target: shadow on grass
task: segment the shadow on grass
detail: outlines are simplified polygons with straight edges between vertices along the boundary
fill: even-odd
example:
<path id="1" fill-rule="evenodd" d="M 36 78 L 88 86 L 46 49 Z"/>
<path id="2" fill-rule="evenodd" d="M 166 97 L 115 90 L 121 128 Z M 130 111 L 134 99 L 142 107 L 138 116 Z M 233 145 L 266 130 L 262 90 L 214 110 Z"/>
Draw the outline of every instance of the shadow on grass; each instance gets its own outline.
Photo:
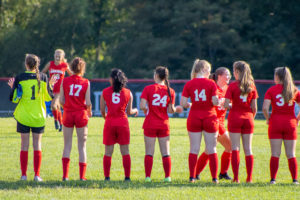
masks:
<path id="1" fill-rule="evenodd" d="M 37 183 L 33 181 L 0 181 L 0 190 L 14 190 L 30 188 L 72 188 L 77 189 L 75 188 L 81 189 L 79 188 L 86 189 L 121 189 L 119 190 L 128 189 L 135 189 L 158 188 L 182 188 L 186 187 L 193 188 L 197 187 L 202 188 L 210 187 L 225 188 L 238 188 L 273 187 L 282 187 L 293 186 L 298 187 L 290 183 L 279 183 L 275 185 L 271 185 L 265 182 L 259 182 L 250 184 L 244 183 L 239 184 L 228 182 L 222 182 L 216 185 L 216 184 L 209 182 L 202 182 L 190 183 L 187 181 L 173 181 L 172 183 L 156 182 L 146 183 L 143 181 L 138 181 L 134 180 L 130 182 L 118 181 L 89 180 L 87 181 L 71 180 L 66 182 L 58 181 L 46 181 Z"/>

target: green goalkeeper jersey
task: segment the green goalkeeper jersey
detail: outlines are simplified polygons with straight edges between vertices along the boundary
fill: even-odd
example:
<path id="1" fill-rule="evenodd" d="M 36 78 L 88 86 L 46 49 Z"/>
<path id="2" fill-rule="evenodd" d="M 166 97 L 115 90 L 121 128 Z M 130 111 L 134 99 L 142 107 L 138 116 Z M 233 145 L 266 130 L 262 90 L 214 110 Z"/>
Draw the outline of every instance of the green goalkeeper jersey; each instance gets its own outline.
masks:
<path id="1" fill-rule="evenodd" d="M 22 124 L 31 127 L 41 127 L 45 126 L 46 112 L 45 101 L 50 101 L 53 97 L 52 90 L 49 85 L 47 75 L 43 73 L 40 73 L 40 89 L 38 83 L 35 72 L 26 71 L 26 72 L 20 74 L 16 76 L 15 80 L 10 96 L 10 100 L 14 103 L 18 104 L 14 112 L 14 116 L 17 121 Z"/>

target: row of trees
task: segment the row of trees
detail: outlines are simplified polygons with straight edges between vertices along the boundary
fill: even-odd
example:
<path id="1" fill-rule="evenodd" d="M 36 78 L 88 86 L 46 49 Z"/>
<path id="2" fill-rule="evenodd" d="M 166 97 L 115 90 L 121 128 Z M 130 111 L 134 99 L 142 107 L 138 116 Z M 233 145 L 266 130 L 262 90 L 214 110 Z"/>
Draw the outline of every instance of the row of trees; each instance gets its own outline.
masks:
<path id="1" fill-rule="evenodd" d="M 266 0 L 262 1 L 236 0 L 155 0 L 148 1 L 138 0 L 0 0 L 0 76 L 11 76 L 20 72 L 25 53 L 35 53 L 42 58 L 42 68 L 47 61 L 51 60 L 55 49 L 60 48 L 64 49 L 69 60 L 76 56 L 82 56 L 88 63 L 87 74 L 88 78 L 105 77 L 109 74 L 109 68 L 116 67 L 123 69 L 129 78 L 151 78 L 154 67 L 158 65 L 168 66 L 171 73 L 171 78 L 185 79 L 189 77 L 189 72 L 195 58 L 205 59 L 212 63 L 213 69 L 220 66 L 226 66 L 230 68 L 235 60 L 247 60 L 251 65 L 255 78 L 266 79 L 272 79 L 274 67 L 285 65 L 289 66 L 293 72 L 300 69 L 300 28 L 300 5 L 298 0 L 285 1 L 281 0 Z M 294 73 L 295 78 L 300 79 L 300 74 Z"/>

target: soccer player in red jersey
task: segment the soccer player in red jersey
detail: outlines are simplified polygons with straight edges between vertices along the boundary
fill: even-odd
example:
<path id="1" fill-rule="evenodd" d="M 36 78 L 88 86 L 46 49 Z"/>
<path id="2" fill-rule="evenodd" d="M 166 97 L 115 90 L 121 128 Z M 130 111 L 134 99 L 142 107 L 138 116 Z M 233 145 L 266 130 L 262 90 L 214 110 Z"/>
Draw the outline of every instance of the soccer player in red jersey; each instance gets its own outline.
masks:
<path id="1" fill-rule="evenodd" d="M 73 130 L 76 126 L 77 138 L 78 142 L 79 160 L 79 168 L 80 180 L 85 181 L 86 163 L 86 143 L 88 132 L 88 120 L 92 115 L 91 110 L 92 106 L 90 98 L 90 84 L 88 80 L 82 77 L 85 72 L 86 64 L 84 60 L 78 57 L 76 57 L 71 64 L 71 69 L 74 74 L 72 76 L 65 78 L 62 82 L 60 90 L 60 103 L 64 106 L 63 121 L 64 148 L 62 159 L 63 171 L 63 181 L 68 180 L 68 176 L 70 159 L 70 154 L 72 146 L 72 142 Z"/>
<path id="2" fill-rule="evenodd" d="M 120 146 L 120 151 L 122 155 L 124 171 L 125 175 L 125 181 L 130 181 L 131 161 L 129 150 L 130 136 L 130 132 L 128 120 L 127 115 L 138 115 L 138 111 L 136 108 L 132 109 L 133 96 L 129 89 L 125 88 L 127 82 L 127 78 L 124 73 L 119 69 L 112 69 L 109 81 L 111 86 L 103 90 L 100 101 L 100 107 L 101 113 L 105 120 L 104 128 L 103 133 L 103 143 L 105 146 L 105 154 L 103 158 L 103 164 L 105 180 L 110 181 L 110 176 L 111 160 L 115 144 L 118 143 Z M 107 106 L 107 114 L 105 109 Z"/>
<path id="3" fill-rule="evenodd" d="M 227 174 L 230 165 L 231 155 L 231 142 L 228 134 L 225 128 L 225 123 L 226 109 L 224 108 L 225 96 L 229 82 L 231 78 L 231 76 L 230 72 L 227 68 L 223 67 L 218 67 L 220 68 L 216 69 L 215 73 L 211 74 L 210 78 L 215 81 L 217 86 L 218 96 L 220 103 L 220 105 L 216 107 L 217 115 L 219 122 L 218 138 L 217 139 L 218 141 L 225 149 L 221 157 L 221 170 L 219 175 L 219 179 L 222 179 L 231 180 L 231 177 L 229 177 L 228 172 Z M 198 159 L 196 167 L 196 179 L 200 180 L 199 179 L 199 175 L 203 170 L 207 164 L 208 162 L 208 155 L 206 151 L 201 154 L 201 155 Z"/>
<path id="4" fill-rule="evenodd" d="M 275 80 L 275 85 L 268 89 L 264 97 L 263 110 L 264 115 L 267 121 L 268 127 L 268 134 L 270 142 L 272 155 L 270 161 L 270 169 L 271 179 L 270 183 L 275 185 L 276 181 L 276 177 L 279 165 L 279 159 L 281 152 L 281 148 L 282 142 L 284 143 L 286 155 L 288 159 L 289 168 L 294 184 L 299 184 L 297 178 L 298 174 L 298 170 L 297 162 L 295 154 L 296 149 L 297 129 L 298 123 L 300 119 L 300 112 L 296 119 L 294 108 L 296 103 L 300 104 L 300 93 L 297 89 L 293 82 L 292 76 L 290 71 L 288 67 L 279 67 L 275 69 L 274 82 Z M 270 117 L 269 115 L 269 109 L 271 104 L 272 106 L 272 112 Z"/>
<path id="5" fill-rule="evenodd" d="M 158 66 L 155 70 L 154 74 L 154 78 L 155 84 L 150 85 L 145 87 L 143 91 L 141 96 L 140 109 L 147 113 L 143 126 L 144 132 L 145 149 L 146 153 L 144 161 L 146 178 L 145 181 L 147 182 L 151 182 L 151 173 L 153 162 L 153 157 L 155 148 L 156 136 L 158 139 L 161 153 L 162 157 L 163 166 L 165 173 L 165 182 L 171 182 L 171 161 L 169 143 L 170 135 L 169 137 L 170 132 L 168 116 L 168 112 L 171 113 L 178 112 L 176 113 L 181 113 L 183 109 L 181 106 L 174 107 L 175 101 L 175 91 L 171 88 L 170 88 L 168 79 L 169 73 L 167 68 L 162 66 Z"/>
<path id="6" fill-rule="evenodd" d="M 54 57 L 54 61 L 49 61 L 51 62 L 47 63 L 42 72 L 45 73 L 49 71 L 50 80 L 53 75 L 55 77 L 57 81 L 54 86 L 53 91 L 54 97 L 51 103 L 51 107 L 54 119 L 55 124 L 55 128 L 59 130 L 60 131 L 62 131 L 62 115 L 59 100 L 60 87 L 63 79 L 64 79 L 65 72 L 66 70 L 69 75 L 72 75 L 72 73 L 65 58 L 65 52 L 61 49 L 57 49 L 55 52 Z"/>
<path id="7" fill-rule="evenodd" d="M 253 162 L 254 160 L 252 152 L 252 140 L 254 128 L 254 119 L 256 114 L 257 108 L 257 100 L 258 96 L 249 64 L 243 61 L 238 61 L 233 64 L 233 73 L 236 81 L 229 84 L 225 97 L 225 108 L 229 109 L 228 122 L 228 129 L 232 145 L 232 158 L 231 160 L 234 177 L 233 182 L 239 183 L 238 175 L 240 159 L 239 153 L 240 149 L 240 138 L 242 137 L 243 146 L 245 155 L 247 174 L 247 178 L 246 183 L 252 183 Z"/>
<path id="8" fill-rule="evenodd" d="M 187 120 L 187 129 L 189 134 L 190 144 L 189 162 L 190 178 L 190 182 L 195 182 L 195 169 L 197 161 L 197 157 L 200 149 L 202 134 L 203 131 L 206 146 L 206 150 L 209 158 L 209 164 L 213 182 L 218 183 L 217 177 L 218 165 L 218 160 L 216 148 L 219 125 L 216 110 L 214 106 L 219 105 L 219 101 L 217 91 L 217 86 L 213 80 L 208 79 L 210 74 L 211 69 L 211 65 L 207 61 L 203 60 L 196 59 L 193 66 L 191 74 L 191 80 L 186 83 L 183 90 L 180 104 L 185 108 L 191 108 Z M 187 102 L 189 97 L 192 103 Z"/>

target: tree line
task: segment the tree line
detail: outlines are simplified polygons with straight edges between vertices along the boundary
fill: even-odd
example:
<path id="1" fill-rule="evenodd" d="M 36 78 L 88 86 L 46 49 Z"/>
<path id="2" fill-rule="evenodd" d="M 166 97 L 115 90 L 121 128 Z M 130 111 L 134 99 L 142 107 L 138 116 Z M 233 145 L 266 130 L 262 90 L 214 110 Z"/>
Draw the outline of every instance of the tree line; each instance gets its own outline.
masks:
<path id="1" fill-rule="evenodd" d="M 158 65 L 167 66 L 170 70 L 170 78 L 183 79 L 189 78 L 190 70 L 195 58 L 206 59 L 212 64 L 213 70 L 220 66 L 232 67 L 232 63 L 237 60 L 244 60 L 250 63 L 255 79 L 273 79 L 273 69 L 278 66 L 289 66 L 294 73 L 294 79 L 300 79 L 300 73 L 296 73 L 300 68 L 300 27 L 300 6 L 299 1 L 267 0 L 262 1 L 248 0 L 154 0 L 148 1 L 138 0 L 0 0 L 0 76 L 12 76 L 18 74 L 24 63 L 25 53 L 33 53 L 41 57 L 41 69 L 48 61 L 53 59 L 54 49 L 63 48 L 69 61 L 76 56 L 83 57 L 87 63 L 87 70 L 86 77 L 91 78 L 100 78 L 107 77 L 111 68 L 115 67 L 123 69 L 129 78 L 152 78 L 154 68 Z"/>

